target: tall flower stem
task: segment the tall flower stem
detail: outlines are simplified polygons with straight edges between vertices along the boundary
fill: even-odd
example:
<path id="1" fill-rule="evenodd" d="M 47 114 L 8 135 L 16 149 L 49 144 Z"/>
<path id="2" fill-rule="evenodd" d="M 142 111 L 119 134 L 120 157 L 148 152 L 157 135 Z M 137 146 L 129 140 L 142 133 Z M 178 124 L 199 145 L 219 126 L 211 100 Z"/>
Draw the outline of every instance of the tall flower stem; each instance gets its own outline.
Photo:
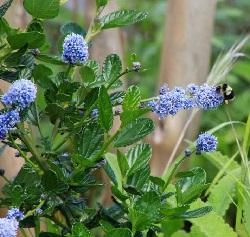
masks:
<path id="1" fill-rule="evenodd" d="M 19 137 L 21 140 L 26 146 L 30 151 L 32 154 L 36 162 L 41 169 L 41 170 L 46 171 L 47 169 L 47 165 L 45 161 L 43 160 L 42 159 L 38 151 L 28 136 L 29 135 L 23 134 L 21 135 L 19 135 Z M 22 127 L 24 126 L 19 124 L 18 127 L 18 128 L 22 130 L 25 129 Z"/>
<path id="2" fill-rule="evenodd" d="M 25 161 L 25 162 L 29 163 L 32 167 L 36 169 L 38 168 L 37 165 L 32 162 L 20 148 L 13 138 L 11 134 L 10 136 L 10 139 L 15 148 L 17 149 L 21 156 Z"/>

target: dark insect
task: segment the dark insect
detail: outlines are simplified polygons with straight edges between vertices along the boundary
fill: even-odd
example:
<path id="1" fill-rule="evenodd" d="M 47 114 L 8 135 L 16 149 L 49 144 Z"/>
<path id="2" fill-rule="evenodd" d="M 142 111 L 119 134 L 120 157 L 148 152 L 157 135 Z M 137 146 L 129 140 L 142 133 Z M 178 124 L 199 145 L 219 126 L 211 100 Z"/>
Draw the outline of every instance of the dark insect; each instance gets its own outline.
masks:
<path id="1" fill-rule="evenodd" d="M 217 92 L 222 94 L 223 95 L 225 104 L 227 104 L 234 99 L 235 95 L 233 90 L 229 85 L 224 83 L 225 84 L 218 85 L 216 88 L 216 90 Z"/>

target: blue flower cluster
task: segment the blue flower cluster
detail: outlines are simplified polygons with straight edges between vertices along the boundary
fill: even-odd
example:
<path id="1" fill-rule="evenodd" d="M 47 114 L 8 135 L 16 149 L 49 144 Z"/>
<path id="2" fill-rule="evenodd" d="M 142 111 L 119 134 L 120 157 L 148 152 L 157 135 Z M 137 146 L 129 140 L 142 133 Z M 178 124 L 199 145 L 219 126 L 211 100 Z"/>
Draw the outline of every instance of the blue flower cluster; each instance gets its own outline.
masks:
<path id="1" fill-rule="evenodd" d="M 7 133 L 14 128 L 15 125 L 19 122 L 20 122 L 20 118 L 19 113 L 17 110 L 11 110 L 5 113 L 1 114 L 0 115 L 0 139 L 5 139 Z"/>
<path id="2" fill-rule="evenodd" d="M 24 214 L 20 210 L 16 208 L 13 208 L 9 210 L 6 217 L 4 218 L 0 218 L 0 237 L 15 237 L 17 236 L 17 232 L 19 225 L 18 219 L 19 220 L 20 220 L 24 218 Z"/>
<path id="3" fill-rule="evenodd" d="M 223 103 L 224 99 L 222 95 L 218 92 L 217 93 L 216 87 L 210 86 L 206 84 L 202 85 L 203 86 L 198 86 L 194 84 L 189 84 L 186 89 L 180 87 L 176 87 L 171 90 L 165 85 L 160 88 L 160 92 L 157 100 L 149 102 L 148 106 L 152 108 L 152 111 L 156 113 L 161 119 L 166 117 L 170 115 L 176 115 L 180 110 L 185 109 L 200 108 L 206 110 L 216 108 Z"/>
<path id="4" fill-rule="evenodd" d="M 63 45 L 63 53 L 62 57 L 65 62 L 71 64 L 78 64 L 76 63 L 84 64 L 88 59 L 89 55 L 88 50 L 88 46 L 82 35 L 73 33 L 71 33 L 65 37 Z"/>
<path id="5" fill-rule="evenodd" d="M 35 101 L 37 90 L 36 86 L 35 85 L 32 81 L 24 79 L 20 79 L 20 80 L 15 81 L 10 87 L 8 91 L 2 96 L 1 100 L 4 105 L 8 107 L 15 107 L 13 108 L 15 109 L 12 108 L 8 111 L 4 113 L 0 114 L 0 139 L 5 139 L 6 136 L 9 131 L 13 129 L 18 122 L 20 122 L 20 117 L 19 112 L 27 108 L 31 103 Z"/>
<path id="6" fill-rule="evenodd" d="M 13 208 L 9 210 L 6 216 L 6 218 L 10 219 L 14 219 L 21 220 L 24 218 L 24 215 L 22 211 L 21 211 L 17 208 Z"/>
<path id="7" fill-rule="evenodd" d="M 203 152 L 212 152 L 216 150 L 217 149 L 217 145 L 218 143 L 217 138 L 213 135 L 206 132 L 199 135 L 197 140 L 196 143 L 196 152 L 197 154 L 201 154 Z"/>
<path id="8" fill-rule="evenodd" d="M 18 109 L 22 110 L 28 107 L 31 103 L 35 101 L 37 90 L 36 86 L 35 85 L 32 81 L 24 79 L 20 79 L 20 80 L 15 81 L 11 86 L 8 91 L 4 94 L 2 98 L 2 102 L 7 106 L 17 106 Z"/>
<path id="9" fill-rule="evenodd" d="M 17 232 L 19 224 L 17 220 L 13 219 L 4 218 L 0 218 L 0 236 L 3 237 L 15 237 L 17 236 Z"/>

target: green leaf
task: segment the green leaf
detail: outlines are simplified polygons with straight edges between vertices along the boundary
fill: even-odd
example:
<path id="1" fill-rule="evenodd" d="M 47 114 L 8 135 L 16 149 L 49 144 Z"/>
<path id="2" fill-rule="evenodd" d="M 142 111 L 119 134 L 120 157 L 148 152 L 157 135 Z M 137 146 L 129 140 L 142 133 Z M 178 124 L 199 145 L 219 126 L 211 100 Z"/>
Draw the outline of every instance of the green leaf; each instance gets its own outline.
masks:
<path id="1" fill-rule="evenodd" d="M 99 125 L 95 123 L 92 123 L 85 127 L 81 132 L 76 135 L 76 142 L 79 154 L 81 154 L 85 160 L 95 155 L 100 150 L 103 143 L 104 137 L 104 133 L 103 129 L 101 129 Z"/>
<path id="2" fill-rule="evenodd" d="M 149 134 L 154 130 L 154 125 L 152 120 L 147 118 L 140 118 L 128 124 L 124 127 L 121 130 L 118 134 L 117 138 L 114 144 L 116 148 L 117 147 L 120 147 L 127 146 L 139 141 L 140 140 Z"/>
<path id="3" fill-rule="evenodd" d="M 8 42 L 13 49 L 17 49 L 21 48 L 27 44 L 29 48 L 40 48 L 45 42 L 45 35 L 39 32 L 35 32 L 27 32 L 23 33 L 13 34 L 7 37 Z"/>
<path id="4" fill-rule="evenodd" d="M 117 79 L 121 72 L 122 68 L 122 64 L 120 59 L 118 55 L 114 54 L 110 54 L 112 55 L 107 56 L 104 63 L 103 68 L 103 76 L 105 81 L 113 81 Z"/>
<path id="5" fill-rule="evenodd" d="M 108 1 L 109 0 L 96 0 L 96 5 L 98 10 L 100 7 L 103 7 L 107 5 Z"/>
<path id="6" fill-rule="evenodd" d="M 49 88 L 54 85 L 54 84 L 50 77 L 51 76 L 53 75 L 53 71 L 48 67 L 42 64 L 39 64 L 35 66 L 32 72 L 32 74 L 35 80 L 35 82 L 43 88 L 45 89 Z"/>
<path id="7" fill-rule="evenodd" d="M 66 191 L 68 189 L 68 185 L 67 185 L 59 180 L 57 175 L 54 171 L 50 170 L 48 170 L 43 174 L 41 182 L 43 185 L 43 186 L 47 192 L 58 193 L 60 193 Z"/>
<path id="8" fill-rule="evenodd" d="M 208 199 L 209 204 L 213 207 L 213 210 L 221 216 L 224 216 L 227 210 L 232 202 L 235 195 L 235 190 L 237 181 L 240 177 L 241 173 L 241 169 L 237 169 L 237 170 L 231 172 L 220 179 L 218 183 L 211 188 L 211 191 L 209 196 Z"/>
<path id="9" fill-rule="evenodd" d="M 51 122 L 54 123 L 57 119 L 58 118 L 63 118 L 65 113 L 65 111 L 63 107 L 58 104 L 52 103 L 53 104 L 48 104 L 46 108 L 46 112 L 49 117 Z"/>
<path id="10" fill-rule="evenodd" d="M 104 237 L 132 237 L 132 233 L 129 229 L 125 228 L 117 228 L 115 229 L 110 231 L 105 234 Z"/>
<path id="11" fill-rule="evenodd" d="M 224 168 L 225 164 L 228 164 L 229 160 L 229 157 L 225 155 L 224 155 L 220 152 L 211 152 L 203 154 L 207 160 L 213 164 L 218 170 L 220 170 Z M 240 168 L 240 166 L 236 161 L 232 160 L 229 164 L 226 170 L 227 172 L 235 169 Z"/>
<path id="12" fill-rule="evenodd" d="M 113 124 L 113 113 L 111 101 L 106 88 L 104 87 L 105 86 L 101 87 L 99 91 L 98 102 L 98 115 L 99 121 L 102 127 L 107 131 L 109 131 L 111 128 Z"/>
<path id="13" fill-rule="evenodd" d="M 124 97 L 122 106 L 123 110 L 122 114 L 120 116 L 122 122 L 122 126 L 123 126 L 131 122 L 149 111 L 148 109 L 139 109 L 140 102 L 141 98 L 141 94 L 140 89 L 136 86 L 131 86 L 126 93 L 125 97 Z"/>
<path id="14" fill-rule="evenodd" d="M 173 237 L 201 237 L 199 236 L 191 236 L 190 233 L 188 233 L 182 230 L 180 230 L 176 232 L 172 235 L 170 236 Z"/>
<path id="15" fill-rule="evenodd" d="M 24 0 L 24 7 L 27 11 L 29 13 L 35 18 L 50 19 L 55 17 L 59 14 L 60 0 Z"/>
<path id="16" fill-rule="evenodd" d="M 192 202 L 199 197 L 202 192 L 208 185 L 205 185 L 206 179 L 206 174 L 203 168 L 197 167 L 198 168 L 194 168 L 191 170 L 194 174 L 194 175 L 190 177 L 186 177 L 179 179 L 177 183 L 176 182 L 177 199 L 178 203 L 182 204 L 188 204 Z"/>
<path id="17" fill-rule="evenodd" d="M 188 234 L 191 234 L 191 237 L 205 237 L 207 236 L 200 231 L 199 227 L 198 227 L 194 225 L 191 227 L 191 232 Z"/>
<path id="18" fill-rule="evenodd" d="M 125 111 L 132 111 L 138 109 L 139 105 L 140 105 L 141 97 L 141 93 L 139 87 L 133 85 L 129 87 L 123 100 L 122 107 L 124 112 Z"/>
<path id="19" fill-rule="evenodd" d="M 8 1 L 4 1 L 6 2 L 0 6 L 0 17 L 3 17 L 7 11 L 8 9 L 11 5 L 13 1 L 14 0 L 6 0 Z"/>
<path id="20" fill-rule="evenodd" d="M 40 54 L 36 56 L 36 58 L 37 60 L 45 62 L 50 64 L 57 65 L 66 65 L 66 63 L 65 63 L 59 59 L 60 58 L 49 56 L 44 54 Z"/>
<path id="21" fill-rule="evenodd" d="M 141 192 L 149 180 L 150 176 L 150 168 L 148 164 L 146 167 L 140 170 L 136 173 L 127 177 L 126 189 L 132 189 L 130 188 L 136 189 L 137 194 Z"/>
<path id="22" fill-rule="evenodd" d="M 91 84 L 91 83 L 95 82 L 96 78 L 95 74 L 93 70 L 93 69 L 88 66 L 82 66 L 79 71 L 85 87 L 89 87 Z"/>
<path id="23" fill-rule="evenodd" d="M 237 235 L 230 226 L 226 223 L 225 222 L 223 218 L 214 212 L 212 210 L 210 213 L 202 217 L 198 218 L 188 219 L 194 226 L 198 227 L 200 231 L 205 235 L 203 236 L 209 237 L 213 236 L 214 237 L 220 237 L 224 236 L 229 237 L 237 237 Z M 192 207 L 190 208 L 195 209 L 200 208 L 205 206 L 207 205 L 200 200 L 198 200 L 190 206 Z"/>
<path id="24" fill-rule="evenodd" d="M 102 25 L 102 29 L 105 29 L 119 27 L 125 26 L 139 22 L 143 20 L 147 17 L 147 13 L 145 12 L 138 11 L 134 10 L 121 10 L 109 14 L 101 18 L 100 21 Z"/>
<path id="25" fill-rule="evenodd" d="M 93 70 L 95 74 L 96 78 L 98 76 L 100 71 L 100 67 L 98 63 L 96 61 L 92 60 L 88 60 L 85 64 L 85 66 L 87 66 Z"/>
<path id="26" fill-rule="evenodd" d="M 104 232 L 108 232 L 114 229 L 114 228 L 109 222 L 102 220 L 100 220 L 99 223 L 102 228 Z"/>
<path id="27" fill-rule="evenodd" d="M 86 34 L 85 30 L 79 25 L 77 23 L 71 22 L 69 23 L 67 23 L 62 26 L 60 30 L 63 35 L 67 35 L 72 33 L 79 34 L 85 36 Z"/>
<path id="28" fill-rule="evenodd" d="M 122 176 L 119 166 L 116 155 L 109 153 L 108 152 L 105 156 L 105 158 L 107 161 L 109 165 L 114 173 L 116 181 L 117 181 L 118 189 L 121 190 L 122 188 Z"/>
<path id="29" fill-rule="evenodd" d="M 127 173 L 129 169 L 128 160 L 127 162 L 127 157 L 122 153 L 118 150 L 117 151 L 117 158 L 120 170 L 123 177 L 126 176 Z"/>
<path id="30" fill-rule="evenodd" d="M 184 212 L 184 213 L 177 217 L 176 218 L 188 219 L 193 218 L 198 218 L 206 215 L 210 212 L 211 212 L 213 208 L 210 206 L 204 206 L 206 207 L 202 207 L 194 210 Z"/>
<path id="31" fill-rule="evenodd" d="M 27 28 L 27 32 L 34 32 L 32 31 L 43 33 L 44 31 L 43 21 L 40 19 L 33 19 L 29 24 Z"/>
<path id="32" fill-rule="evenodd" d="M 128 176 L 133 174 L 137 172 L 141 169 L 143 169 L 147 166 L 152 155 L 152 149 L 150 145 L 148 144 L 138 144 L 133 148 L 129 150 L 127 154 L 128 162 L 130 168 L 128 172 Z"/>
<path id="33" fill-rule="evenodd" d="M 84 225 L 80 223 L 77 223 L 73 225 L 72 230 L 72 237 L 92 237 L 92 236 L 90 232 Z"/>
<path id="34" fill-rule="evenodd" d="M 161 203 L 160 196 L 156 193 L 151 191 L 149 192 L 145 192 L 142 197 L 139 198 L 135 203 L 133 207 L 129 209 L 129 218 L 132 223 L 133 229 L 133 230 L 137 231 L 141 231 L 146 229 L 155 222 L 159 220 L 161 216 L 160 211 Z"/>

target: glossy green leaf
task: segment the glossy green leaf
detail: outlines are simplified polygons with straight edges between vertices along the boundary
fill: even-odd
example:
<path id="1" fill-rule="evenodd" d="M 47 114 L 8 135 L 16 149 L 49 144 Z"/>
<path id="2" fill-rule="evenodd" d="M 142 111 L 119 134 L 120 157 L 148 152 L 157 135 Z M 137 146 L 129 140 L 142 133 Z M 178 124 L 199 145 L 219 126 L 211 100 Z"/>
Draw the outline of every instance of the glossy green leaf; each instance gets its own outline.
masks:
<path id="1" fill-rule="evenodd" d="M 43 186 L 47 192 L 58 193 L 60 193 L 66 191 L 68 188 L 67 184 L 66 184 L 59 180 L 58 176 L 57 175 L 54 171 L 50 170 L 48 170 L 43 174 L 42 179 L 41 181 Z"/>
<path id="2" fill-rule="evenodd" d="M 122 122 L 122 126 L 124 126 L 129 123 L 130 123 L 135 120 L 141 117 L 150 111 L 148 110 L 150 109 L 136 109 L 138 110 L 129 111 L 125 111 L 121 113 L 120 118 Z"/>
<path id="3" fill-rule="evenodd" d="M 24 7 L 27 11 L 29 13 L 35 18 L 50 19 L 55 17 L 59 14 L 60 0 L 24 0 Z"/>
<path id="4" fill-rule="evenodd" d="M 139 171 L 139 170 L 144 168 L 147 166 L 152 155 L 152 149 L 150 145 L 148 144 L 139 144 L 137 145 L 128 151 L 127 155 L 129 167 L 128 176 Z"/>
<path id="5" fill-rule="evenodd" d="M 72 228 L 72 237 L 92 237 L 91 233 L 90 232 L 83 224 L 79 223 L 75 223 Z"/>
<path id="6" fill-rule="evenodd" d="M 160 196 L 157 195 L 157 193 L 151 191 L 149 192 L 145 192 L 142 197 L 139 198 L 135 203 L 133 207 L 134 208 L 129 209 L 129 218 L 132 223 L 133 229 L 137 231 L 141 231 L 144 230 L 157 221 L 161 218 L 160 210 L 161 204 Z"/>
<path id="7" fill-rule="evenodd" d="M 119 11 L 113 12 L 101 18 L 100 21 L 102 25 L 102 29 L 106 29 L 110 28 L 119 27 L 130 25 L 141 21 L 145 19 L 147 17 L 147 13 L 145 12 L 138 11 L 134 10 L 121 10 Z"/>
<path id="8" fill-rule="evenodd" d="M 191 171 L 195 174 L 189 177 L 180 178 L 176 184 L 177 198 L 178 203 L 183 204 L 188 204 L 192 202 L 200 196 L 200 195 L 205 189 L 208 185 L 204 184 L 206 183 L 206 175 L 205 171 L 202 168 L 198 167 L 197 168 L 193 168 Z"/>
<path id="9" fill-rule="evenodd" d="M 119 166 L 122 176 L 126 176 L 127 173 L 129 169 L 129 167 L 128 163 L 127 158 L 123 153 L 118 150 L 117 151 L 117 159 Z"/>
<path id="10" fill-rule="evenodd" d="M 53 75 L 53 71 L 48 67 L 42 64 L 39 64 L 35 66 L 32 72 L 32 76 L 34 77 L 36 83 L 42 87 L 42 88 L 46 89 L 50 87 L 54 84 L 50 77 L 51 76 Z"/>
<path id="11" fill-rule="evenodd" d="M 84 86 L 87 87 L 91 85 L 91 83 L 95 82 L 96 79 L 94 71 L 92 70 L 93 69 L 87 66 L 82 66 L 79 71 L 82 79 L 83 81 Z"/>
<path id="12" fill-rule="evenodd" d="M 105 156 L 105 158 L 107 161 L 115 176 L 116 184 L 118 185 L 118 189 L 121 190 L 122 186 L 122 176 L 119 166 L 116 155 L 109 153 L 108 152 Z"/>
<path id="13" fill-rule="evenodd" d="M 213 210 L 221 216 L 225 215 L 236 194 L 236 188 L 237 180 L 240 179 L 241 173 L 241 169 L 238 169 L 230 171 L 230 174 L 227 174 L 220 179 L 216 184 L 211 187 L 210 194 L 208 198 L 209 205 L 210 204 L 213 208 Z"/>
<path id="14" fill-rule="evenodd" d="M 120 131 L 114 144 L 116 148 L 117 147 L 120 147 L 127 146 L 139 141 L 140 140 L 149 134 L 154 130 L 154 125 L 152 120 L 147 118 L 140 118 L 128 124 L 124 127 Z"/>
<path id="15" fill-rule="evenodd" d="M 122 64 L 120 59 L 118 55 L 114 54 L 110 54 L 112 55 L 107 56 L 104 63 L 103 68 L 103 76 L 105 81 L 113 81 L 117 79 L 121 72 L 122 68 Z"/>
<path id="16" fill-rule="evenodd" d="M 131 188 L 129 189 L 134 188 L 136 190 L 137 194 L 142 192 L 143 190 L 143 189 L 149 180 L 150 176 L 150 168 L 148 164 L 147 166 L 142 169 L 141 168 L 138 172 L 131 175 L 127 177 L 126 189 Z"/>
<path id="17" fill-rule="evenodd" d="M 102 220 L 100 221 L 99 222 L 99 223 L 102 228 L 104 232 L 108 232 L 114 229 L 114 228 L 109 222 Z"/>
<path id="18" fill-rule="evenodd" d="M 113 124 L 113 113 L 111 101 L 106 88 L 105 87 L 101 87 L 99 91 L 98 102 L 98 115 L 99 121 L 102 127 L 107 131 L 109 131 L 111 128 Z"/>
<path id="19" fill-rule="evenodd" d="M 238 236 L 230 226 L 226 223 L 225 222 L 223 218 L 216 213 L 212 211 L 211 212 L 204 216 L 199 218 L 194 218 L 188 219 L 193 225 L 197 226 L 200 231 L 207 237 L 213 236 L 214 237 L 220 237 L 224 236 L 231 237 L 236 237 Z M 206 204 L 200 200 L 197 201 L 190 205 L 192 209 L 197 209 L 206 206 Z"/>
<path id="20" fill-rule="evenodd" d="M 90 68 L 94 71 L 96 77 L 99 75 L 100 71 L 100 67 L 98 63 L 96 61 L 92 60 L 88 60 L 85 64 L 85 66 L 88 66 Z"/>
<path id="21" fill-rule="evenodd" d="M 188 233 L 182 230 L 179 230 L 172 235 L 170 236 L 173 237 L 202 237 L 200 236 L 191 236 L 190 233 Z"/>
<path id="22" fill-rule="evenodd" d="M 23 33 L 20 33 L 11 35 L 7 37 L 8 42 L 13 49 L 17 49 L 21 48 L 27 44 L 29 48 L 40 48 L 45 42 L 45 35 L 39 32 L 27 32 Z"/>
<path id="23" fill-rule="evenodd" d="M 40 54 L 36 56 L 36 58 L 37 60 L 45 62 L 50 64 L 57 65 L 66 65 L 66 63 L 65 63 L 58 58 L 59 57 L 54 57 L 43 54 Z"/>
<path id="24" fill-rule="evenodd" d="M 117 228 L 115 229 L 110 231 L 105 234 L 104 237 L 132 237 L 132 233 L 129 229 L 125 228 Z"/>
<path id="25" fill-rule="evenodd" d="M 206 207 L 202 207 L 194 210 L 184 212 L 184 213 L 177 217 L 175 218 L 189 219 L 194 218 L 198 218 L 206 215 L 213 210 L 211 206 L 204 206 Z"/>
<path id="26" fill-rule="evenodd" d="M 79 154 L 80 154 L 85 158 L 83 159 L 87 159 L 94 155 L 100 150 L 103 143 L 104 137 L 104 132 L 102 128 L 97 124 L 95 123 L 91 123 L 93 124 L 90 124 L 77 134 L 76 135 L 76 142 Z"/>
<path id="27" fill-rule="evenodd" d="M 137 110 L 140 104 L 141 98 L 141 93 L 139 87 L 133 85 L 129 87 L 124 97 L 122 105 L 123 111 L 130 111 Z"/>

